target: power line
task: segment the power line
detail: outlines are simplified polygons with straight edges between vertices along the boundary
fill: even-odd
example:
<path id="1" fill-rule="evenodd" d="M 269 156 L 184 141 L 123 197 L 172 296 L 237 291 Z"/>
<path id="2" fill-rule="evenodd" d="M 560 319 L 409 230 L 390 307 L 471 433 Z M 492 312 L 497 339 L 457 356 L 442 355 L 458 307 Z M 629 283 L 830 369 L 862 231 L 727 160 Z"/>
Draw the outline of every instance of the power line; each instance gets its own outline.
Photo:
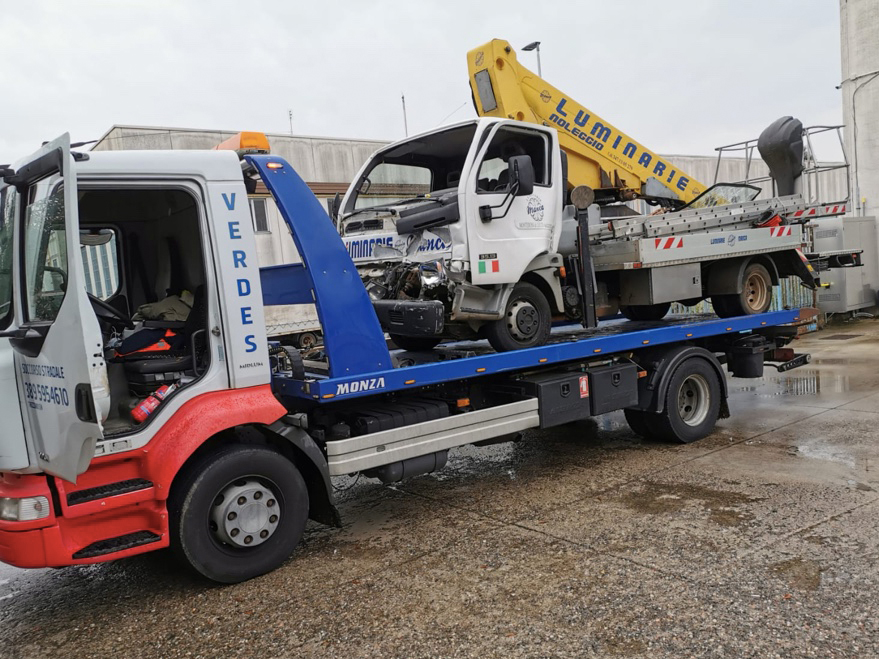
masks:
<path id="1" fill-rule="evenodd" d="M 449 118 L 460 110 L 467 105 L 468 101 L 465 101 L 454 110 L 447 115 L 436 124 L 440 125 Z"/>

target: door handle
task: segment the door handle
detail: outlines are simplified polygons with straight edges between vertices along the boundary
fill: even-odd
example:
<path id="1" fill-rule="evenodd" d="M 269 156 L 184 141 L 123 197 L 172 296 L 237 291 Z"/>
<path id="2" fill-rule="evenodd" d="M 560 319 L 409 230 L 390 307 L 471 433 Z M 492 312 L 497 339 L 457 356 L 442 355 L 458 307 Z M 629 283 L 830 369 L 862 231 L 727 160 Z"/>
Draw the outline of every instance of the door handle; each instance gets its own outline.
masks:
<path id="1" fill-rule="evenodd" d="M 74 393 L 75 409 L 78 418 L 84 422 L 97 422 L 96 414 L 91 385 L 87 383 L 81 383 L 76 386 Z"/>

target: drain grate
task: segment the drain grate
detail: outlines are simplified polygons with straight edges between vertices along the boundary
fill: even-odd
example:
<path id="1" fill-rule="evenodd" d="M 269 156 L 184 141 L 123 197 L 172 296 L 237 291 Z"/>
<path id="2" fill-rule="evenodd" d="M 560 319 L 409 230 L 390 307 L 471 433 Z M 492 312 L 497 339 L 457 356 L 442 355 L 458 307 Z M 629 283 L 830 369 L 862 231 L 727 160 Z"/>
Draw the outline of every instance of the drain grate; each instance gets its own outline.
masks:
<path id="1" fill-rule="evenodd" d="M 821 340 L 839 340 L 839 341 L 852 339 L 864 336 L 863 334 L 837 334 L 833 335 L 821 337 Z"/>

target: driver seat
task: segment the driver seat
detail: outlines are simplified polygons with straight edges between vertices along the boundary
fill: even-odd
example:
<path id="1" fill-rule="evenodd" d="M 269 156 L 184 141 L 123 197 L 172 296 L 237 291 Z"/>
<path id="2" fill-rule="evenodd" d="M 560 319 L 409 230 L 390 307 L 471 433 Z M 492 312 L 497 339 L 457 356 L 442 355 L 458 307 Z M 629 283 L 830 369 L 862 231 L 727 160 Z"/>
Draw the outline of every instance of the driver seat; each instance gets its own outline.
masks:
<path id="1" fill-rule="evenodd" d="M 147 349 L 120 356 L 118 359 L 123 362 L 125 374 L 132 390 L 138 393 L 149 393 L 161 385 L 176 382 L 185 375 L 200 375 L 201 363 L 204 352 L 204 344 L 199 348 L 197 335 L 205 333 L 207 324 L 207 307 L 204 286 L 199 286 L 195 292 L 192 307 L 182 328 L 172 333 L 164 328 L 146 328 L 130 336 L 126 341 L 140 338 L 148 342 L 153 339 L 152 345 L 164 343 L 168 346 L 158 350 Z"/>

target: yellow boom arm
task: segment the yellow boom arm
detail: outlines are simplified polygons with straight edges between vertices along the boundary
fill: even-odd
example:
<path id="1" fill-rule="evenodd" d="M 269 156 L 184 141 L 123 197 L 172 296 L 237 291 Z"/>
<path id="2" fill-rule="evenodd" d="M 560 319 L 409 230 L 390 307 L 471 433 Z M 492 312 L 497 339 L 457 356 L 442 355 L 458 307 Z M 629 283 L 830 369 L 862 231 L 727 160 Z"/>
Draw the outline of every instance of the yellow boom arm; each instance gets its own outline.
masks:
<path id="1" fill-rule="evenodd" d="M 568 155 L 568 179 L 571 186 L 586 185 L 594 189 L 599 197 L 627 200 L 643 196 L 669 197 L 689 202 L 705 190 L 705 186 L 566 95 L 521 65 L 508 42 L 496 39 L 468 52 L 469 78 L 477 113 L 481 116 L 506 118 L 557 127 L 560 145 Z"/>

